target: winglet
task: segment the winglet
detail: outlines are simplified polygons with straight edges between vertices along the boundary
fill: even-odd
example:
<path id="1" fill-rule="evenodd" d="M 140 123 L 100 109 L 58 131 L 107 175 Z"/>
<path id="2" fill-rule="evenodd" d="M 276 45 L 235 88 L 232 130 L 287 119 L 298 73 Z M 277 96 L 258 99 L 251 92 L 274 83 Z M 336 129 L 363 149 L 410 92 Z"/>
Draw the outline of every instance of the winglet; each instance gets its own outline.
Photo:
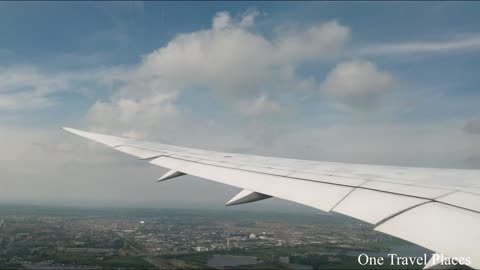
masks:
<path id="1" fill-rule="evenodd" d="M 185 175 L 186 174 L 178 171 L 172 170 L 170 170 L 157 180 L 157 182 L 159 182 L 174 178 Z"/>
<path id="2" fill-rule="evenodd" d="M 268 195 L 248 190 L 243 190 L 240 192 L 224 205 L 229 206 L 241 204 L 267 199 L 273 197 Z"/>

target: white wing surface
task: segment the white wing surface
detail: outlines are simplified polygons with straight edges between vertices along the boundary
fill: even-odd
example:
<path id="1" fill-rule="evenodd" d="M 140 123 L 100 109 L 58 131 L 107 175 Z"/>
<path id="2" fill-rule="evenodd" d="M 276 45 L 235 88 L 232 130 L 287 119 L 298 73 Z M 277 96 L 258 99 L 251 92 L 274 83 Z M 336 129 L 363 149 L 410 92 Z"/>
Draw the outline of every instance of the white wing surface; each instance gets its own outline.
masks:
<path id="1" fill-rule="evenodd" d="M 96 141 L 159 166 L 170 169 L 170 171 L 158 180 L 161 181 L 187 174 L 241 188 L 244 190 L 229 201 L 229 205 L 244 203 L 275 197 L 307 205 L 327 212 L 332 211 L 347 215 L 375 225 L 375 230 L 404 239 L 449 257 L 471 257 L 471 267 L 480 268 L 480 170 L 441 169 L 367 165 L 300 160 L 218 152 L 147 142 L 142 142 L 127 138 L 92 133 L 69 128 L 63 128 L 72 133 Z"/>

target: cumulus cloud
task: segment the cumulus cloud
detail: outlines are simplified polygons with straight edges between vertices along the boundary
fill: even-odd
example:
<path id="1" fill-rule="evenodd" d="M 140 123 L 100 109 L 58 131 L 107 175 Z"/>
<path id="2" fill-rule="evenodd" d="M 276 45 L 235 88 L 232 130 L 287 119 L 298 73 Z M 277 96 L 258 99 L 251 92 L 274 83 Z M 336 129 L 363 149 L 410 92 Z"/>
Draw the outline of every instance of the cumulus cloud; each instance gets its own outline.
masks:
<path id="1" fill-rule="evenodd" d="M 209 91 L 215 102 L 220 101 L 236 112 L 247 116 L 278 113 L 287 111 L 279 96 L 286 93 L 294 95 L 296 90 L 311 91 L 317 87 L 314 79 L 304 77 L 296 71 L 300 64 L 312 61 L 321 61 L 341 52 L 343 47 L 350 40 L 350 30 L 336 21 L 318 23 L 302 28 L 285 27 L 273 32 L 271 37 L 255 31 L 255 19 L 261 14 L 256 10 L 250 10 L 237 17 L 233 17 L 227 12 L 218 12 L 212 20 L 211 28 L 179 34 L 162 47 L 144 56 L 139 64 L 133 67 L 114 68 L 103 76 L 102 83 L 115 85 L 115 93 L 110 100 L 99 102 L 92 107 L 89 116 L 89 120 L 99 126 L 103 125 L 110 126 L 115 122 L 126 129 L 135 118 L 138 123 L 157 123 L 156 127 L 169 121 L 167 116 L 173 114 L 176 118 L 183 110 L 176 100 L 186 91 Z M 151 98 L 165 95 L 170 97 L 157 104 L 151 104 Z M 168 108 L 168 111 L 159 111 L 159 108 Z"/>
<path id="2" fill-rule="evenodd" d="M 247 27 L 253 25 L 257 12 L 253 11 L 244 15 L 240 20 L 235 20 L 226 12 L 220 12 L 214 17 L 211 29 L 197 31 L 178 35 L 165 46 L 146 56 L 136 71 L 142 78 L 160 77 L 164 80 L 176 83 L 181 86 L 189 86 L 193 84 L 201 84 L 222 92 L 234 92 L 238 94 L 248 94 L 259 91 L 276 81 L 279 87 L 285 82 L 291 83 L 296 81 L 295 68 L 298 62 L 320 60 L 340 51 L 349 38 L 350 32 L 348 28 L 336 22 L 321 23 L 305 28 L 278 32 L 276 36 L 269 39 Z"/>
<path id="3" fill-rule="evenodd" d="M 387 71 L 379 70 L 376 65 L 368 61 L 360 60 L 354 60 L 352 61 L 342 62 L 336 65 L 334 69 L 330 71 L 321 86 L 322 91 L 330 96 L 331 96 L 355 105 L 362 105 L 370 102 L 380 95 L 393 88 L 395 84 L 395 81 L 392 74 Z"/>
<path id="4" fill-rule="evenodd" d="M 181 120 L 182 114 L 174 103 L 177 94 L 173 93 L 156 93 L 141 99 L 137 99 L 124 97 L 119 97 L 107 102 L 97 101 L 90 109 L 88 113 L 87 118 L 93 129 L 102 132 L 120 132 L 121 135 L 141 139 L 156 130 L 165 133 L 171 134 L 175 129 L 175 125 L 179 125 Z"/>
<path id="5" fill-rule="evenodd" d="M 231 23 L 231 19 L 229 13 L 225 11 L 221 12 L 220 12 L 213 18 L 212 23 L 212 28 L 215 30 L 221 30 L 227 28 Z"/>
<path id="6" fill-rule="evenodd" d="M 279 31 L 279 37 L 276 41 L 277 43 L 275 47 L 278 51 L 274 52 L 280 61 L 290 62 L 303 61 L 307 60 L 311 61 L 323 58 L 330 58 L 336 56 L 342 51 L 343 47 L 350 39 L 350 29 L 347 27 L 340 24 L 336 21 L 331 21 L 321 24 L 313 25 L 302 31 L 298 31 L 298 29 L 288 29 L 283 31 Z"/>
<path id="7" fill-rule="evenodd" d="M 249 27 L 254 26 L 255 20 L 260 14 L 260 13 L 258 10 L 254 9 L 249 9 L 251 10 L 247 10 L 243 15 L 241 19 L 240 24 L 243 27 Z"/>

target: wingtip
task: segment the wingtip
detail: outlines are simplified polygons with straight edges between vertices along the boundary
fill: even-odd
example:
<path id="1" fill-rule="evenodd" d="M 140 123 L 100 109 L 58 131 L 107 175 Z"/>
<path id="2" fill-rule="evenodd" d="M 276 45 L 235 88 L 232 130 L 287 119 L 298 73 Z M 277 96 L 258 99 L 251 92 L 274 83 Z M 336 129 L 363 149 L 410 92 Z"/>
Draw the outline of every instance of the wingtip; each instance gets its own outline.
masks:
<path id="1" fill-rule="evenodd" d="M 78 130 L 68 127 L 61 127 L 61 129 L 68 132 L 73 134 L 77 134 L 78 132 Z"/>
<path id="2" fill-rule="evenodd" d="M 106 145 L 111 147 L 115 147 L 121 145 L 124 141 L 125 138 L 114 136 L 96 133 L 89 132 L 72 128 L 66 127 L 62 127 L 62 129 L 66 131 L 75 135 L 89 139 Z"/>
<path id="3" fill-rule="evenodd" d="M 85 137 L 89 138 L 89 135 L 91 135 L 91 133 L 84 131 L 68 127 L 62 127 L 60 128 L 66 131 L 75 135 L 82 136 L 80 137 Z M 95 134 L 98 135 L 102 135 L 100 134 Z"/>

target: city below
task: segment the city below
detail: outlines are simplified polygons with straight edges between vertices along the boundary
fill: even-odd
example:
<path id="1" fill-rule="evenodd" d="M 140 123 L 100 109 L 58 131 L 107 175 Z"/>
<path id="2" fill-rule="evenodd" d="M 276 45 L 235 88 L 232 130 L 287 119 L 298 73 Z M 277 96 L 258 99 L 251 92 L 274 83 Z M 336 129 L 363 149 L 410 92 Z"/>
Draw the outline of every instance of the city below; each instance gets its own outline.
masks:
<path id="1" fill-rule="evenodd" d="M 359 254 L 385 257 L 392 252 L 404 256 L 418 256 L 432 253 L 427 250 L 373 230 L 372 226 L 344 216 L 319 212 L 314 214 L 244 211 L 214 210 L 111 208 L 39 206 L 4 204 L 0 206 L 0 269 L 18 268 L 33 269 L 106 269 L 116 268 L 157 269 L 239 269 L 262 269 L 266 268 L 287 269 L 355 269 L 361 267 L 357 261 Z M 403 266 L 403 268 L 422 269 L 418 266 Z"/>

